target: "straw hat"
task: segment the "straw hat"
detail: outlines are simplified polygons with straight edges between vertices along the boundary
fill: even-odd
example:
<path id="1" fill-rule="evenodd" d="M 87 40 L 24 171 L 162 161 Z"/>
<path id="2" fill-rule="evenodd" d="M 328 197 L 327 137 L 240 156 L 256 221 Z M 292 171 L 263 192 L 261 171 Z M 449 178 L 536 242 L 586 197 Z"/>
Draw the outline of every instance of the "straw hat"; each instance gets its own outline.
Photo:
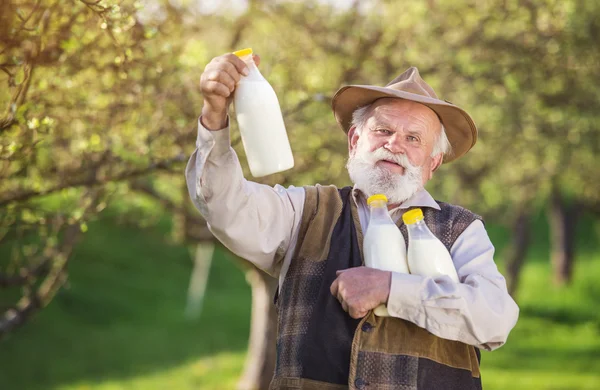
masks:
<path id="1" fill-rule="evenodd" d="M 434 91 L 421 77 L 416 67 L 411 67 L 384 87 L 364 85 L 349 85 L 338 90 L 332 100 L 332 106 L 335 118 L 342 128 L 347 134 L 351 126 L 353 112 L 359 108 L 372 103 L 381 98 L 399 98 L 414 101 L 425 105 L 434 111 L 439 117 L 445 128 L 447 136 L 452 146 L 452 154 L 444 156 L 445 163 L 455 160 L 469 151 L 476 143 L 478 131 L 474 122 L 467 112 L 447 101 L 439 99 Z"/>

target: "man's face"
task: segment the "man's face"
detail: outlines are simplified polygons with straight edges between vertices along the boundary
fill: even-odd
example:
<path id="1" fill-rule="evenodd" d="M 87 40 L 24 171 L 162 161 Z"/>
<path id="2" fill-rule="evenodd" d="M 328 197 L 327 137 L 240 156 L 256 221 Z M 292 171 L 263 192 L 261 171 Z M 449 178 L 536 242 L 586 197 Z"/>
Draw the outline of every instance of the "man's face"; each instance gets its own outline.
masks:
<path id="1" fill-rule="evenodd" d="M 442 162 L 442 154 L 430 157 L 441 130 L 441 125 L 437 116 L 431 109 L 418 103 L 399 99 L 386 99 L 379 99 L 371 108 L 368 119 L 362 129 L 351 128 L 348 134 L 350 156 L 347 167 L 355 185 L 369 196 L 375 193 L 385 193 L 391 204 L 400 203 L 409 198 L 425 184 Z"/>

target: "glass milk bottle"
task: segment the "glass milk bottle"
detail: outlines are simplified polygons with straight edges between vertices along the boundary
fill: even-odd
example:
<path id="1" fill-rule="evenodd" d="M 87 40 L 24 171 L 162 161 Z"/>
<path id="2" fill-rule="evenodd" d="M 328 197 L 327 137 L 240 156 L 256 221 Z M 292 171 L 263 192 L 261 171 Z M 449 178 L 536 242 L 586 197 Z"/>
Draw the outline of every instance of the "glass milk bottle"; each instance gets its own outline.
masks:
<path id="1" fill-rule="evenodd" d="M 254 177 L 259 177 L 286 170 L 294 167 L 294 161 L 278 100 L 274 90 L 258 69 L 252 58 L 252 49 L 245 49 L 233 53 L 245 62 L 249 69 L 249 76 L 242 76 L 236 87 L 234 94 L 234 106 L 243 144 L 251 172 Z"/>
<path id="2" fill-rule="evenodd" d="M 368 198 L 367 203 L 370 209 L 370 217 L 368 226 L 363 243 L 363 249 L 365 260 L 365 266 L 391 272 L 409 273 L 406 256 L 406 246 L 404 238 L 401 232 L 392 220 L 388 212 L 386 195 L 381 194 L 377 194 Z M 389 316 L 386 306 L 383 304 L 374 309 L 374 313 L 378 316 L 386 317 Z"/>
<path id="3" fill-rule="evenodd" d="M 444 245 L 428 228 L 423 219 L 423 214 L 421 209 L 414 209 L 404 213 L 402 218 L 407 227 L 409 239 L 408 250 L 408 264 L 411 274 L 433 277 L 445 275 L 449 276 L 452 281 L 459 283 L 458 276 L 450 254 Z"/>

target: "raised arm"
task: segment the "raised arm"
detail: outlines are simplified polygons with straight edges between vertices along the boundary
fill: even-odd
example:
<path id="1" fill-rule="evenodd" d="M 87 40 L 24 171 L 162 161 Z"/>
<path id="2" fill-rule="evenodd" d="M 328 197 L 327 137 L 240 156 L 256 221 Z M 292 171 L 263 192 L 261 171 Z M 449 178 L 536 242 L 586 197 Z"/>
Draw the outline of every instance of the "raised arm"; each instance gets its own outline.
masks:
<path id="1" fill-rule="evenodd" d="M 252 262 L 258 267 L 275 276 L 279 274 L 281 262 L 295 233 L 294 230 L 300 217 L 304 200 L 304 189 L 291 187 L 286 189 L 278 185 L 273 187 L 252 182 L 244 179 L 238 158 L 230 144 L 229 130 L 227 113 L 235 87 L 247 66 L 242 61 L 231 53 L 212 60 L 205 68 L 200 84 L 204 99 L 202 114 L 198 121 L 198 134 L 195 149 L 186 168 L 186 178 L 189 194 L 194 204 L 208 222 L 209 229 L 224 245 L 239 256 Z"/>

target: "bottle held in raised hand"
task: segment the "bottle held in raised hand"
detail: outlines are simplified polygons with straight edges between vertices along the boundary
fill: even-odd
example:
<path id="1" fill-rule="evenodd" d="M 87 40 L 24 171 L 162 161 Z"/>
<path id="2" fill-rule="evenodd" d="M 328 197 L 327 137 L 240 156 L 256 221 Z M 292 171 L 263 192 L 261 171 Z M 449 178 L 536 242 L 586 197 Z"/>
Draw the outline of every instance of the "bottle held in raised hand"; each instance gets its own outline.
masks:
<path id="1" fill-rule="evenodd" d="M 255 177 L 260 177 L 289 169 L 295 166 L 279 103 L 276 95 L 272 87 L 259 71 L 252 57 L 252 49 L 245 49 L 233 53 L 245 62 L 249 70 L 248 76 L 243 76 L 237 85 L 234 94 L 234 107 L 243 143 L 251 173 Z"/>
<path id="2" fill-rule="evenodd" d="M 365 265 L 369 267 L 392 272 L 409 273 L 406 254 L 406 246 L 404 238 L 399 228 L 395 225 L 390 216 L 387 207 L 387 199 L 385 195 L 381 194 L 377 194 L 368 198 L 367 203 L 370 210 L 370 215 L 369 222 L 363 243 L 363 249 L 365 260 Z M 386 317 L 389 316 L 386 306 L 382 304 L 375 309 L 374 313 L 378 316 Z"/>
<path id="3" fill-rule="evenodd" d="M 404 213 L 402 218 L 407 227 L 409 239 L 407 255 L 410 273 L 423 276 L 436 277 L 444 275 L 449 276 L 452 281 L 459 283 L 459 279 L 453 262 L 450 254 L 444 245 L 428 228 L 423 219 L 423 213 L 421 209 L 414 209 Z"/>

